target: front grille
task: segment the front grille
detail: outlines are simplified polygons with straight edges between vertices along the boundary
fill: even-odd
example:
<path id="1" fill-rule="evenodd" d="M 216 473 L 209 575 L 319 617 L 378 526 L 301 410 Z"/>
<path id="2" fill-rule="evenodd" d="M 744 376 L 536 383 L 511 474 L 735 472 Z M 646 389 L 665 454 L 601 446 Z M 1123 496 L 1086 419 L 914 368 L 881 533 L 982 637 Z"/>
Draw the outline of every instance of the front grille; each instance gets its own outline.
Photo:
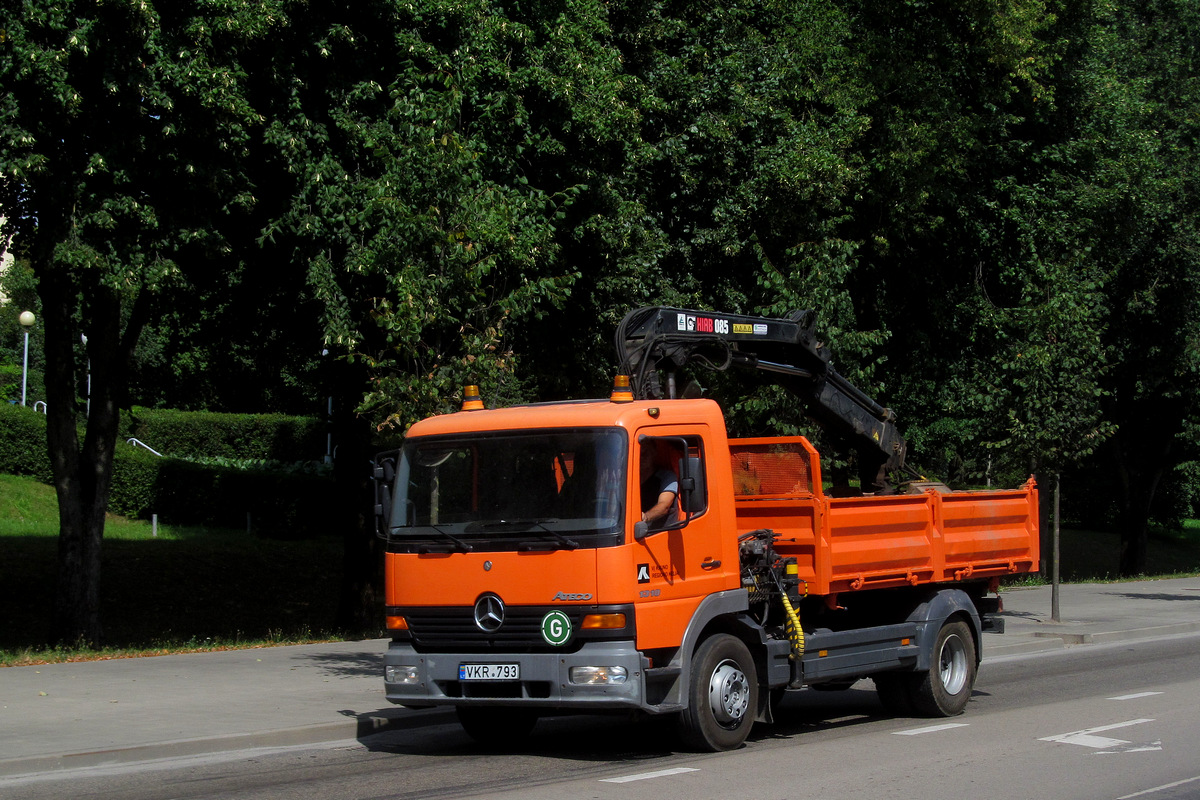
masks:
<path id="1" fill-rule="evenodd" d="M 634 627 L 633 606 L 555 606 L 507 606 L 503 625 L 493 633 L 484 632 L 475 624 L 473 607 L 435 607 L 389 608 L 386 614 L 403 616 L 408 622 L 408 633 L 417 652 L 574 652 L 585 641 L 632 638 Z M 542 636 L 542 620 L 551 611 L 564 612 L 570 620 L 573 634 L 564 646 L 549 645 Z M 583 631 L 581 627 L 584 616 L 593 613 L 615 613 L 626 613 L 626 626 L 621 630 Z"/>

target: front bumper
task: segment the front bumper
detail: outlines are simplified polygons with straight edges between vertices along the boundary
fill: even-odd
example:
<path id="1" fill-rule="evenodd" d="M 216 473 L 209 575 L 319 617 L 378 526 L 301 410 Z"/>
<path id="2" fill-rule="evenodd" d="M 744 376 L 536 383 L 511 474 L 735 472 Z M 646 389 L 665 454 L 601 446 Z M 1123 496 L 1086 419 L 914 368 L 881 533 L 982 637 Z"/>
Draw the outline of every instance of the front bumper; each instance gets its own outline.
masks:
<path id="1" fill-rule="evenodd" d="M 390 702 L 410 706 L 468 705 L 489 706 L 521 706 L 579 712 L 621 709 L 651 710 L 645 700 L 645 679 L 648 663 L 632 642 L 602 641 L 585 643 L 578 651 L 570 653 L 417 653 L 408 642 L 391 642 L 385 657 L 385 677 L 388 671 L 410 676 L 408 682 L 385 682 L 385 696 Z M 520 679 L 513 681 L 461 681 L 459 674 L 460 664 L 519 664 Z M 572 667 L 620 667 L 625 669 L 625 683 L 587 684 L 572 683 L 570 679 Z"/>

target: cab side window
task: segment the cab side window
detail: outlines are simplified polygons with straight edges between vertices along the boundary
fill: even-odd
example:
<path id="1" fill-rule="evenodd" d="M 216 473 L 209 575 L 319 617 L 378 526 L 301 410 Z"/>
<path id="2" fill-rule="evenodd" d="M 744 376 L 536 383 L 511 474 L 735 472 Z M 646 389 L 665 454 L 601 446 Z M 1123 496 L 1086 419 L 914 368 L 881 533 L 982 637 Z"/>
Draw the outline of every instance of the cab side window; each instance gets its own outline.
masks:
<path id="1" fill-rule="evenodd" d="M 691 518 L 707 509 L 706 479 L 700 437 L 658 437 L 642 436 L 639 442 L 639 472 L 642 518 L 650 531 L 682 527 Z"/>

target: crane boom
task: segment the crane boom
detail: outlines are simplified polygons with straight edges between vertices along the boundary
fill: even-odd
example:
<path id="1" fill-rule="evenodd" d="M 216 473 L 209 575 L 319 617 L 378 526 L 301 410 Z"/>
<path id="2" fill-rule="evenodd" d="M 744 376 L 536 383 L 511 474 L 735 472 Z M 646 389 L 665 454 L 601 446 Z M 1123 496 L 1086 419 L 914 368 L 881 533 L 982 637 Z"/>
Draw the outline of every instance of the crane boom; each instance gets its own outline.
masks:
<path id="1" fill-rule="evenodd" d="M 774 381 L 802 399 L 807 412 L 843 448 L 855 450 L 863 489 L 888 490 L 887 473 L 905 469 L 906 444 L 895 425 L 896 415 L 854 386 L 831 367 L 829 351 L 815 336 L 816 312 L 796 309 L 785 318 L 770 318 L 665 307 L 643 307 L 629 312 L 618 327 L 615 342 L 622 373 L 629 375 L 634 396 L 641 399 L 676 398 L 675 372 L 691 362 L 717 370 L 739 367 L 773 375 Z M 664 389 L 659 371 L 664 372 L 668 383 Z"/>

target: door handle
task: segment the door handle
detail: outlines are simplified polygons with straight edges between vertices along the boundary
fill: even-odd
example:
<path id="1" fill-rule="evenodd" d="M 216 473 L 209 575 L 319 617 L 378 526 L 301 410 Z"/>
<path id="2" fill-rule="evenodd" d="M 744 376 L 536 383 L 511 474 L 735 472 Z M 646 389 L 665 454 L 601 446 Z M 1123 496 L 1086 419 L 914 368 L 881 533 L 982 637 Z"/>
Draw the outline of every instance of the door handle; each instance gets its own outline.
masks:
<path id="1" fill-rule="evenodd" d="M 715 569 L 720 567 L 722 563 L 720 560 L 715 560 L 708 558 L 700 565 L 702 569 L 709 570 Z"/>

